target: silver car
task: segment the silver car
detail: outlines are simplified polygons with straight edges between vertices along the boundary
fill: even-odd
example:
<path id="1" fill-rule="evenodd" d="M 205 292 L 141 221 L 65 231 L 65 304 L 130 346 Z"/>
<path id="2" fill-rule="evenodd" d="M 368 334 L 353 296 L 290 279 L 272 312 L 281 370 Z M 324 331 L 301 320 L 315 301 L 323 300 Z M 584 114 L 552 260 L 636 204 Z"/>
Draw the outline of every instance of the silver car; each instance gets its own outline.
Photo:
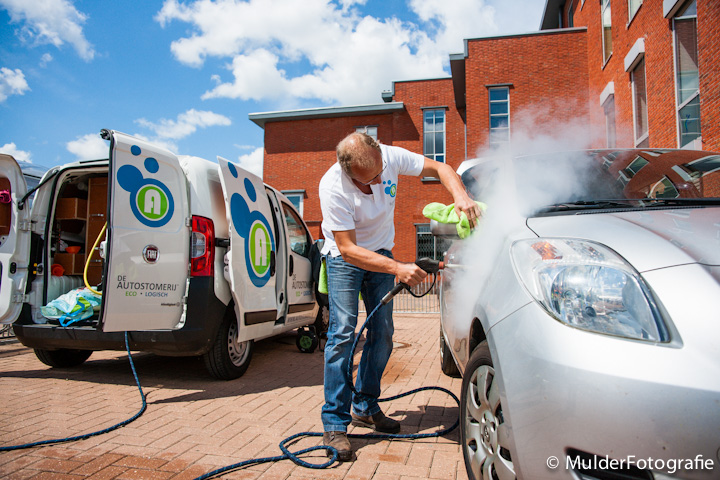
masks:
<path id="1" fill-rule="evenodd" d="M 456 238 L 454 227 L 432 223 L 434 235 L 453 238 L 440 279 L 441 319 L 440 343 L 442 368 L 447 375 L 462 374 L 461 443 L 469 479 L 720 479 L 720 154 L 700 151 L 646 149 L 589 151 L 478 160 L 464 163 L 458 171 L 470 193 L 488 206 L 479 229 L 463 241 Z"/>

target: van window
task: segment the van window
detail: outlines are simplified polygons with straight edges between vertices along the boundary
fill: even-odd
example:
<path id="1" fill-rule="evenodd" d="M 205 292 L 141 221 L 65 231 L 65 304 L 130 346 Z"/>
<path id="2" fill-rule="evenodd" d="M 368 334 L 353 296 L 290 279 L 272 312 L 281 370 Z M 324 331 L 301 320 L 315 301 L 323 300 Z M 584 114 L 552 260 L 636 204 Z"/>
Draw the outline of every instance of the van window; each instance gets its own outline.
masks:
<path id="1" fill-rule="evenodd" d="M 309 256 L 311 242 L 309 233 L 304 226 L 302 221 L 294 210 L 287 204 L 283 202 L 282 206 L 285 218 L 292 251 L 302 256 L 307 257 Z"/>

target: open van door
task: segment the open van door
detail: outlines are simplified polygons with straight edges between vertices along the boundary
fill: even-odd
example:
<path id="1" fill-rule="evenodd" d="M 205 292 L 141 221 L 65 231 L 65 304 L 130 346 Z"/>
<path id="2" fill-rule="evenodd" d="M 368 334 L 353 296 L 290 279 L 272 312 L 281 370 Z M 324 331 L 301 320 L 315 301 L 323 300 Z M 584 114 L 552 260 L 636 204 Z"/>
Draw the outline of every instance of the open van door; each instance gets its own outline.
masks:
<path id="1" fill-rule="evenodd" d="M 262 338 L 272 334 L 277 316 L 276 281 L 276 255 L 277 249 L 272 217 L 273 212 L 261 178 L 218 156 L 221 183 L 224 193 L 228 223 L 230 227 L 230 248 L 228 249 L 229 279 L 239 325 L 238 341 Z"/>
<path id="2" fill-rule="evenodd" d="M 185 175 L 176 156 L 168 151 L 121 133 L 103 130 L 103 138 L 110 141 L 109 196 L 109 216 L 102 314 L 102 331 L 164 330 L 181 328 L 185 322 L 187 293 L 189 278 L 191 217 L 189 210 L 189 196 Z"/>
<path id="3" fill-rule="evenodd" d="M 12 156 L 0 153 L 0 323 L 6 324 L 11 323 L 18 317 L 22 308 L 28 273 L 29 250 L 31 233 L 30 228 L 30 208 L 26 205 L 22 210 L 18 210 L 18 202 L 23 198 L 27 191 L 27 186 L 20 167 Z"/>

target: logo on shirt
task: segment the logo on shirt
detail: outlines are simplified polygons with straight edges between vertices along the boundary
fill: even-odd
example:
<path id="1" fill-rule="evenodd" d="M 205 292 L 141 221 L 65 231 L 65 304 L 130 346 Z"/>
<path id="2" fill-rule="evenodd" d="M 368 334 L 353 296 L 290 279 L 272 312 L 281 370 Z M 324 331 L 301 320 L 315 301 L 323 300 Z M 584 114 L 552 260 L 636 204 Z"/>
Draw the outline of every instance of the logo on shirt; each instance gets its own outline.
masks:
<path id="1" fill-rule="evenodd" d="M 396 195 L 397 188 L 397 184 L 393 184 L 391 180 L 387 180 L 383 182 L 383 185 L 387 185 L 384 189 L 384 193 L 391 196 L 391 197 L 395 197 Z"/>

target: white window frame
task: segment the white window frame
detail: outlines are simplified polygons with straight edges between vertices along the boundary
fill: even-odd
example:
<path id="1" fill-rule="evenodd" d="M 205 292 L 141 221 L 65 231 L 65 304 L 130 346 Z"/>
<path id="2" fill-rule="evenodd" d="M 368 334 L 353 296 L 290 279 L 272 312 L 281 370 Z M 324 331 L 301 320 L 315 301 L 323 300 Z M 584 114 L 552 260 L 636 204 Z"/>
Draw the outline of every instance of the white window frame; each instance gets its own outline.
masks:
<path id="1" fill-rule="evenodd" d="M 423 154 L 424 156 L 443 163 L 447 163 L 447 112 L 445 107 L 437 108 L 439 107 L 427 107 L 422 109 L 423 119 L 423 132 L 422 136 L 423 148 Z M 435 141 L 435 134 L 439 132 L 436 129 L 429 132 L 425 130 L 425 115 L 430 112 L 434 113 L 441 112 L 443 117 L 442 125 L 443 125 L 442 133 L 443 143 L 443 149 L 441 153 L 438 153 Z M 425 136 L 429 133 L 433 134 L 433 153 L 428 153 L 425 149 L 425 143 L 426 145 Z M 439 155 L 443 158 L 440 160 L 436 159 Z M 433 127 L 437 124 L 433 123 Z"/>
<path id="2" fill-rule="evenodd" d="M 691 148 L 702 149 L 702 124 L 700 123 L 700 135 L 683 146 L 682 141 L 682 133 L 680 115 L 680 111 L 689 104 L 697 100 L 700 96 L 699 84 L 696 92 L 679 104 L 680 95 L 679 74 L 677 50 L 678 46 L 677 41 L 677 35 L 675 23 L 676 19 L 695 19 L 697 29 L 697 15 L 677 15 L 677 12 L 684 9 L 691 4 L 693 0 L 679 2 L 672 15 L 673 45 L 674 81 L 675 85 L 676 123 L 677 145 L 681 148 Z M 697 121 L 700 122 L 700 117 Z"/>
<path id="3" fill-rule="evenodd" d="M 287 190 L 281 191 L 288 199 L 289 202 L 295 206 L 299 213 L 302 218 L 303 216 L 304 204 L 305 190 Z M 299 201 L 297 207 L 291 199 L 297 198 Z"/>
<path id="4" fill-rule="evenodd" d="M 631 85 L 633 109 L 633 125 L 635 144 L 636 147 L 640 147 L 645 142 L 649 140 L 649 123 L 647 91 L 647 78 L 644 55 L 642 55 L 634 65 L 630 71 L 631 79 Z M 638 99 L 636 98 L 635 77 L 638 73 L 638 68 L 642 65 L 643 69 L 645 92 L 645 114 L 647 131 L 639 135 L 638 128 Z"/>
<path id="5" fill-rule="evenodd" d="M 511 132 L 510 101 L 510 88 L 507 86 L 493 86 L 488 88 L 488 107 L 489 133 L 488 144 L 492 147 L 498 147 L 510 144 Z M 507 103 L 507 114 L 491 114 L 491 106 L 494 102 L 496 104 L 503 103 Z M 492 121 L 493 117 L 501 117 L 507 117 L 507 127 L 505 128 L 492 127 Z M 507 96 L 506 100 L 491 100 L 491 92 L 494 90 L 504 90 L 507 92 Z M 506 140 L 498 142 L 499 141 L 493 141 L 493 131 L 507 130 L 507 135 Z"/>
<path id="6" fill-rule="evenodd" d="M 378 125 L 366 125 L 362 126 L 356 126 L 354 130 L 358 133 L 365 133 L 370 136 L 377 141 L 378 139 Z"/>
<path id="7" fill-rule="evenodd" d="M 631 23 L 637 13 L 641 7 L 643 3 L 643 0 L 628 0 L 628 12 L 629 16 L 628 20 L 628 24 Z M 632 10 L 632 4 L 633 2 L 637 2 L 637 6 L 633 12 Z"/>
<path id="8" fill-rule="evenodd" d="M 613 53 L 612 30 L 611 2 L 610 0 L 609 0 L 601 0 L 600 10 L 601 14 L 601 37 L 603 60 L 603 65 L 607 64 Z M 606 53 L 606 48 L 605 25 L 604 21 L 605 15 L 606 10 L 608 10 L 610 21 L 609 25 L 610 45 L 610 51 Z"/>

